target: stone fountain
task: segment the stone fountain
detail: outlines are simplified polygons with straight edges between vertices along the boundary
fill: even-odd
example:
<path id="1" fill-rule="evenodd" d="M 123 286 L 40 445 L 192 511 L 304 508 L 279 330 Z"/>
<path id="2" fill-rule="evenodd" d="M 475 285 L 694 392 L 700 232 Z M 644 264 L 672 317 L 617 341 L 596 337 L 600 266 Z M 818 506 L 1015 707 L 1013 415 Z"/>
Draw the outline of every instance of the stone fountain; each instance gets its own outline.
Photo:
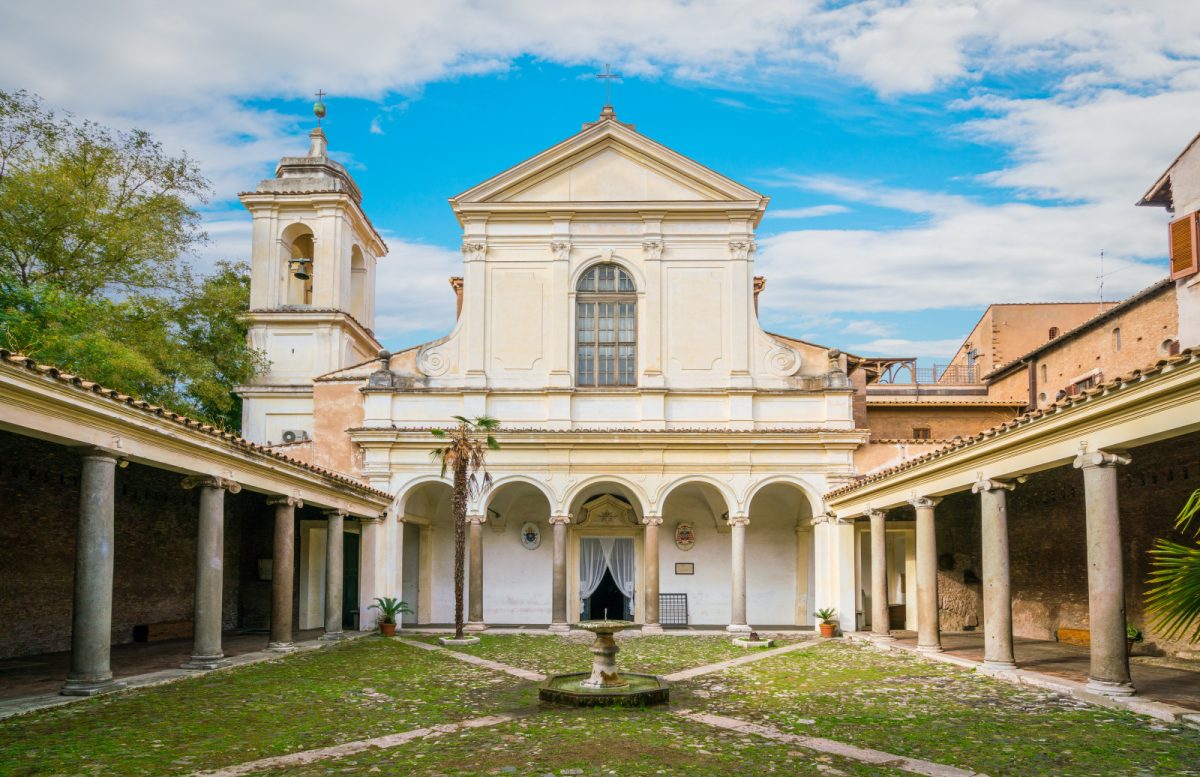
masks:
<path id="1" fill-rule="evenodd" d="M 575 626 L 580 629 L 592 632 L 595 636 L 591 649 L 593 659 L 592 672 L 552 675 L 539 688 L 539 698 L 544 701 L 578 707 L 595 706 L 641 706 L 669 702 L 669 685 L 658 676 L 636 673 L 619 673 L 616 662 L 616 655 L 620 649 L 613 638 L 615 634 L 637 625 L 631 621 L 584 621 Z"/>

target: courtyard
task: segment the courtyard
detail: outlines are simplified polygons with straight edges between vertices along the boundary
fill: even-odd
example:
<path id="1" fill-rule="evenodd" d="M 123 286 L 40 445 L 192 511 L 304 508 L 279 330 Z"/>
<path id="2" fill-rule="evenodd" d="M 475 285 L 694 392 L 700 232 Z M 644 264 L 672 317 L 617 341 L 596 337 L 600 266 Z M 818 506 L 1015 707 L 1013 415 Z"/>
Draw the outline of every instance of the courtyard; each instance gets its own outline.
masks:
<path id="1" fill-rule="evenodd" d="M 438 646 L 435 636 L 405 633 L 401 638 L 362 637 L 333 646 L 152 687 L 121 691 L 0 721 L 0 763 L 4 774 L 619 774 L 1159 774 L 1200 774 L 1200 731 L 1126 712 L 1094 707 L 1070 697 L 998 681 L 957 666 L 842 640 L 823 641 L 784 635 L 769 652 L 749 652 L 718 636 L 635 636 L 619 639 L 621 669 L 666 675 L 674 687 L 670 706 L 639 709 L 570 709 L 541 704 L 536 693 L 538 674 L 585 670 L 590 662 L 587 635 L 483 634 L 481 643 L 457 652 Z"/>

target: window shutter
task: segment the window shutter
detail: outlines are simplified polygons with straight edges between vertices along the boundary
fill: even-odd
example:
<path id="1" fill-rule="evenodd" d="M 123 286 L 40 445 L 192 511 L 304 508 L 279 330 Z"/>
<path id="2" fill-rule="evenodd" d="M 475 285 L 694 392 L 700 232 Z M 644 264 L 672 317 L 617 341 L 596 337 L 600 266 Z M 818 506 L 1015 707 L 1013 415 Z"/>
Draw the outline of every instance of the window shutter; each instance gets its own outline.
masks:
<path id="1" fill-rule="evenodd" d="M 1169 223 L 1170 278 L 1174 280 L 1196 274 L 1200 268 L 1200 235 L 1197 234 L 1200 212 L 1194 212 Z"/>

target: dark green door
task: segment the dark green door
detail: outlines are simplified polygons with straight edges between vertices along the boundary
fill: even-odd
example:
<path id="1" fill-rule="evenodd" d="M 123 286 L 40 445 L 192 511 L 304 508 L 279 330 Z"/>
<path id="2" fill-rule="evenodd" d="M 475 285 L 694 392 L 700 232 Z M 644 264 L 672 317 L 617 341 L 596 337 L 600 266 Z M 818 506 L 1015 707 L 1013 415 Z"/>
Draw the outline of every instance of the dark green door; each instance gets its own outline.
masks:
<path id="1" fill-rule="evenodd" d="M 343 629 L 359 630 L 359 599 L 360 535 L 356 533 L 345 533 L 343 539 Z"/>

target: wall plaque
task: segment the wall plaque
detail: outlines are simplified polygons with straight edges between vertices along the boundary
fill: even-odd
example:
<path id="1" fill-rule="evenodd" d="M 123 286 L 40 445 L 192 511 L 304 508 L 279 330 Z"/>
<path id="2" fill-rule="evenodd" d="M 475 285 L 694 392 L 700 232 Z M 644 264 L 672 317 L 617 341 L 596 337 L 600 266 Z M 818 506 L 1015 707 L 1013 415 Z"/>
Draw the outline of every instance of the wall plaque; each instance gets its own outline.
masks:
<path id="1" fill-rule="evenodd" d="M 521 526 L 520 536 L 522 544 L 526 549 L 533 550 L 537 549 L 540 545 L 541 539 L 541 534 L 539 526 L 532 522 L 526 522 Z"/>
<path id="2" fill-rule="evenodd" d="M 694 575 L 694 563 L 690 562 L 675 562 L 675 575 Z"/>
<path id="3" fill-rule="evenodd" d="M 695 544 L 695 537 L 694 528 L 691 523 L 678 523 L 675 528 L 674 534 L 675 544 L 680 550 L 687 551 L 693 548 Z"/>

